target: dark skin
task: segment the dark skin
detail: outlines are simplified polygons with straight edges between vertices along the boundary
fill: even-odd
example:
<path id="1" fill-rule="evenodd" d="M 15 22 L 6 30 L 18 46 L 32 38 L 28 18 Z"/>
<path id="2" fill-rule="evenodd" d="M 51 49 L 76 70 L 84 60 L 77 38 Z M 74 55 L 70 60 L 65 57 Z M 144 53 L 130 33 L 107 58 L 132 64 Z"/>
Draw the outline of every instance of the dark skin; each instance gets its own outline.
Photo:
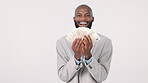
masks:
<path id="1" fill-rule="evenodd" d="M 73 43 L 72 45 L 72 49 L 74 52 L 74 56 L 77 60 L 81 60 L 80 59 L 83 53 L 83 56 L 84 54 L 86 60 L 90 59 L 92 57 L 91 50 L 93 46 L 92 41 L 89 35 L 88 36 L 84 36 L 83 40 L 82 38 L 76 38 Z M 76 21 L 77 25 L 80 27 L 88 27 L 91 21 L 92 22 L 94 21 L 94 17 L 93 17 L 91 9 L 87 6 L 86 5 L 82 5 L 78 7 L 77 8 L 75 12 L 75 17 L 73 17 L 74 21 Z M 80 24 L 81 22 L 85 22 L 85 24 Z"/>

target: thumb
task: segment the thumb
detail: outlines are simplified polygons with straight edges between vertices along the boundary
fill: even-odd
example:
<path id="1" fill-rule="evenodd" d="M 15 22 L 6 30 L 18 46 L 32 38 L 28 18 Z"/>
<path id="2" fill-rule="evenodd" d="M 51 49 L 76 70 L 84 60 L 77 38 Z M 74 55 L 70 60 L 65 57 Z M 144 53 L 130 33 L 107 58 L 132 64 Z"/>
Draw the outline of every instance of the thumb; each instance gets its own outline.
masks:
<path id="1" fill-rule="evenodd" d="M 82 50 L 82 53 L 84 53 L 84 49 L 82 48 L 81 52 Z"/>

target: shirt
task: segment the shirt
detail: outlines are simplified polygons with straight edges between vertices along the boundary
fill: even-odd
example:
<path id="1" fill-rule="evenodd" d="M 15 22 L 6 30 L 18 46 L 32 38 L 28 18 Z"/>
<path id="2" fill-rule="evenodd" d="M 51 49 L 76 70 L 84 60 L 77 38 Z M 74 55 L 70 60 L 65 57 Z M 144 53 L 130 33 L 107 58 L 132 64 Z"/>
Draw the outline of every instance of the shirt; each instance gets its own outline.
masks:
<path id="1" fill-rule="evenodd" d="M 88 64 L 92 61 L 92 57 L 88 60 L 85 59 L 84 55 L 82 55 L 80 61 L 75 59 L 76 58 L 74 58 L 77 65 L 79 65 L 83 62 L 81 61 L 85 61 L 87 65 Z"/>

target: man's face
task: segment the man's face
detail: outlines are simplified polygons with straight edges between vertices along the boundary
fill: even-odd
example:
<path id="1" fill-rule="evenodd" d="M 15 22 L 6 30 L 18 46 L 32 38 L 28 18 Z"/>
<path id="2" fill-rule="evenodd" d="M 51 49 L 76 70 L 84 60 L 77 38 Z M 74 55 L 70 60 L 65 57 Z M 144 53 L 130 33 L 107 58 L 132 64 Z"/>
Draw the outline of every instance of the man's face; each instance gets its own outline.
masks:
<path id="1" fill-rule="evenodd" d="M 94 16 L 93 18 L 92 13 L 88 7 L 83 6 L 83 7 L 76 8 L 78 9 L 76 10 L 74 20 L 76 28 L 81 27 L 86 27 L 91 28 L 92 23 L 94 20 Z"/>

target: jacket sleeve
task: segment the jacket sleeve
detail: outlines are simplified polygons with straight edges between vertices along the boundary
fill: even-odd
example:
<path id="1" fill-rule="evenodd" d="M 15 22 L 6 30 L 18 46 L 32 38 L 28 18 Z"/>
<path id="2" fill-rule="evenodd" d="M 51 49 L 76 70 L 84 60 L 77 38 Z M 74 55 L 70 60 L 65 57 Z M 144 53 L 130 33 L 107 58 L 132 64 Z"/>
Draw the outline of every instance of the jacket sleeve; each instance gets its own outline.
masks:
<path id="1" fill-rule="evenodd" d="M 65 49 L 60 41 L 57 41 L 56 45 L 57 57 L 57 65 L 58 75 L 60 79 L 66 82 L 69 82 L 74 76 L 77 72 L 82 66 L 83 65 L 76 65 L 74 58 L 74 56 L 72 55 L 69 56 L 73 56 L 69 59 L 66 57 L 68 56 L 65 50 L 66 48 Z"/>
<path id="2" fill-rule="evenodd" d="M 113 50 L 111 41 L 109 38 L 105 43 L 101 53 L 101 55 L 99 59 L 96 59 L 93 55 L 92 57 L 92 61 L 87 65 L 86 66 L 88 70 L 92 76 L 97 82 L 101 82 L 105 80 L 107 78 L 110 66 L 112 54 L 112 50 Z"/>

